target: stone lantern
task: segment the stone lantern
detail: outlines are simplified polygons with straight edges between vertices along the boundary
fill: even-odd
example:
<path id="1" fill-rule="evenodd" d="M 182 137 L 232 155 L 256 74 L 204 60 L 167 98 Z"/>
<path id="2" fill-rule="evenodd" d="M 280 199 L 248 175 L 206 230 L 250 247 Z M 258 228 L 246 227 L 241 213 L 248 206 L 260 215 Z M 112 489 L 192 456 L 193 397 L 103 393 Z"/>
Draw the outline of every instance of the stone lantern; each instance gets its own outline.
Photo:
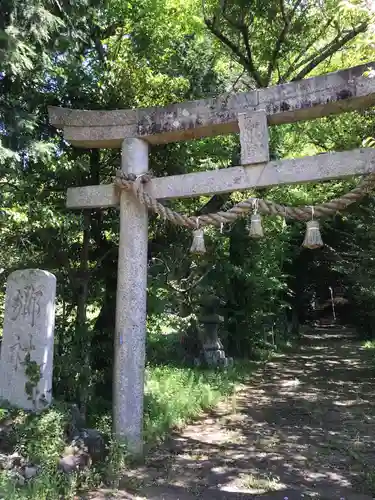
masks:
<path id="1" fill-rule="evenodd" d="M 219 306 L 224 304 L 217 295 L 203 295 L 200 300 L 200 313 L 198 317 L 198 322 L 201 326 L 201 335 L 204 359 L 208 366 L 212 367 L 215 366 L 228 366 L 233 361 L 226 357 L 223 345 L 218 335 L 219 325 L 223 323 L 224 319 L 218 312 Z"/>

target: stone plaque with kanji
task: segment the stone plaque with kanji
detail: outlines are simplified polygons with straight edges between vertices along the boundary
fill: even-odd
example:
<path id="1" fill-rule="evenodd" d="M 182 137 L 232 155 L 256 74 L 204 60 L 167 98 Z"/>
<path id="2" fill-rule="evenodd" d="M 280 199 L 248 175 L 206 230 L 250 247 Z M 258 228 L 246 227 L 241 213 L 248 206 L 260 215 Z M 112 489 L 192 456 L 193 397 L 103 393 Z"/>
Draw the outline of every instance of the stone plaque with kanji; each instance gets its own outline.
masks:
<path id="1" fill-rule="evenodd" d="M 3 334 L 0 364 L 0 398 L 7 401 L 13 406 L 30 410 L 38 410 L 49 404 L 51 400 L 53 357 L 56 280 L 54 275 L 46 271 L 35 269 L 27 269 L 13 272 L 8 278 L 6 291 Z"/>

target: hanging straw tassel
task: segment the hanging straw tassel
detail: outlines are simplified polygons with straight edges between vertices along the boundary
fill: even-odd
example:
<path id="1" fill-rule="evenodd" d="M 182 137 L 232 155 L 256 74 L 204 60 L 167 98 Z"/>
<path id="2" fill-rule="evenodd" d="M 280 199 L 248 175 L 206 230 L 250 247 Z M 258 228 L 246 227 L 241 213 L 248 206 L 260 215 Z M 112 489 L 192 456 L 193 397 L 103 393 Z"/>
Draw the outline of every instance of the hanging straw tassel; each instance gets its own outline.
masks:
<path id="1" fill-rule="evenodd" d="M 287 227 L 287 220 L 286 222 L 287 216 L 287 210 L 285 206 L 284 209 L 284 216 L 282 222 L 282 227 L 281 232 L 282 232 L 286 231 Z"/>
<path id="2" fill-rule="evenodd" d="M 197 254 L 202 255 L 206 253 L 206 249 L 204 239 L 204 232 L 202 228 L 199 228 L 199 219 L 197 219 L 197 229 L 193 231 L 193 240 L 192 244 L 190 248 L 190 252 L 193 253 Z"/>
<path id="3" fill-rule="evenodd" d="M 249 236 L 253 238 L 260 238 L 264 236 L 264 232 L 263 232 L 261 215 L 259 214 L 252 214 L 251 217 L 251 221 L 249 231 Z"/>
<path id="4" fill-rule="evenodd" d="M 206 251 L 204 239 L 204 233 L 203 229 L 198 229 L 193 231 L 193 241 L 190 250 L 191 253 L 199 254 L 201 255 L 206 253 Z"/>
<path id="5" fill-rule="evenodd" d="M 302 246 L 309 249 L 316 249 L 324 246 L 319 227 L 319 222 L 315 220 L 311 220 L 307 222 L 307 226 L 304 240 Z"/>
<path id="6" fill-rule="evenodd" d="M 254 200 L 254 212 L 251 216 L 251 219 L 249 231 L 249 236 L 253 238 L 261 238 L 265 235 L 264 234 L 262 226 L 262 220 L 261 216 L 257 211 L 258 203 L 258 199 Z"/>

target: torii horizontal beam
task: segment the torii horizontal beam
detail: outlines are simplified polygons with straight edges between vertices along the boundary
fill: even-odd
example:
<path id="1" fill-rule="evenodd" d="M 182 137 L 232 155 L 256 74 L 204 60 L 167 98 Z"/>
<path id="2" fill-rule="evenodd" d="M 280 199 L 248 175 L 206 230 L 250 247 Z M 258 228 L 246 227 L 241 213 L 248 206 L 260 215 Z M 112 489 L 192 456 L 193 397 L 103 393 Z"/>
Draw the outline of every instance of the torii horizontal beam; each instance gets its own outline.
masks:
<path id="1" fill-rule="evenodd" d="M 145 190 L 156 199 L 163 199 L 180 198 L 244 190 L 259 187 L 329 180 L 336 178 L 342 178 L 354 175 L 361 175 L 375 171 L 375 149 L 368 148 L 350 151 L 324 154 L 308 157 L 275 161 L 256 165 L 240 166 L 208 171 L 164 177 L 155 178 L 145 185 Z M 67 194 L 67 208 L 102 208 L 117 207 L 119 203 L 119 195 L 113 183 L 108 185 L 100 185 L 69 188 Z"/>
<path id="2" fill-rule="evenodd" d="M 238 114 L 264 109 L 267 113 L 268 123 L 274 125 L 303 121 L 371 106 L 375 104 L 375 79 L 365 75 L 366 71 L 375 68 L 375 62 L 299 81 L 244 93 L 224 94 L 215 98 L 172 104 L 165 107 L 159 107 L 125 110 L 99 111 L 77 110 L 55 107 L 49 107 L 50 123 L 64 130 L 64 138 L 75 146 L 89 148 L 120 148 L 124 138 L 140 138 L 151 144 L 159 144 L 238 132 Z"/>

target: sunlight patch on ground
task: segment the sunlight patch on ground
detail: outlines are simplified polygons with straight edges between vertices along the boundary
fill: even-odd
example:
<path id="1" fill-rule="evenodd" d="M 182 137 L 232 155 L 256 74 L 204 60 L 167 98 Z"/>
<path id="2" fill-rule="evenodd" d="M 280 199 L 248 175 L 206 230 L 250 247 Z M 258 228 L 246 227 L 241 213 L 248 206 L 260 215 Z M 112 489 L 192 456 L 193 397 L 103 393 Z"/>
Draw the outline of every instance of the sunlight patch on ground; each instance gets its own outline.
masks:
<path id="1" fill-rule="evenodd" d="M 282 490 L 286 488 L 285 484 L 281 482 L 279 478 L 270 476 L 268 477 L 260 477 L 253 474 L 244 474 L 240 476 L 240 480 L 241 486 L 245 488 L 248 493 L 253 494 L 263 494 L 269 492 L 278 491 Z"/>
<path id="2" fill-rule="evenodd" d="M 281 384 L 280 382 L 281 387 L 295 387 L 300 385 L 301 383 L 302 382 L 298 379 L 296 378 L 292 380 L 289 380 L 281 381 Z"/>
<path id="3" fill-rule="evenodd" d="M 359 405 L 360 404 L 369 404 L 369 400 L 368 399 L 358 398 L 357 399 L 345 400 L 338 401 L 334 401 L 333 404 L 337 406 L 348 407 L 354 407 Z"/>
<path id="4" fill-rule="evenodd" d="M 313 484 L 320 481 L 329 479 L 332 484 L 336 484 L 342 487 L 350 487 L 351 483 L 340 474 L 338 473 L 325 471 L 324 473 L 320 472 L 311 472 L 311 471 L 306 473 L 304 477 Z"/>

